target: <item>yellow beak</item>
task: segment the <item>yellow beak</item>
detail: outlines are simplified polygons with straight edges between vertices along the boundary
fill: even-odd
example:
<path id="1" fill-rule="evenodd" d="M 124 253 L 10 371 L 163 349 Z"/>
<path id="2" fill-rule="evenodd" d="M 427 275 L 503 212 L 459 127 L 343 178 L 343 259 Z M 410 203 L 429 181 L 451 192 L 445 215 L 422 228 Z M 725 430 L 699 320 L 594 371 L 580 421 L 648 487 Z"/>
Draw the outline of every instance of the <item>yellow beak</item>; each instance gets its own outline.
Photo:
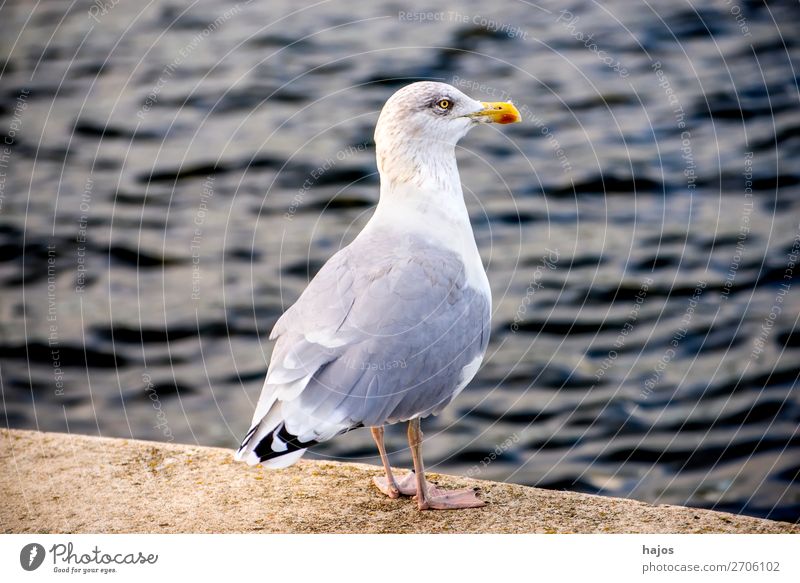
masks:
<path id="1" fill-rule="evenodd" d="M 482 102 L 484 109 L 472 114 L 471 117 L 476 117 L 483 118 L 492 123 L 507 124 L 521 122 L 521 116 L 517 108 L 510 102 Z"/>

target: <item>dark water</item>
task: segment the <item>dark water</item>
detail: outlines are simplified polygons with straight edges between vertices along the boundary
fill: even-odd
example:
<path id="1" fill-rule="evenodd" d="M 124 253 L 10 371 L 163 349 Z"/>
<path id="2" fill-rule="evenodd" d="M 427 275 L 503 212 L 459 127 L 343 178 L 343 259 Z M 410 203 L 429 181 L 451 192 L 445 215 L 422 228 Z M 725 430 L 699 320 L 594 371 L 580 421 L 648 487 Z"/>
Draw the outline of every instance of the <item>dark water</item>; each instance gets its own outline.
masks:
<path id="1" fill-rule="evenodd" d="M 13 427 L 235 446 L 246 429 L 268 365 L 270 327 L 322 263 L 366 223 L 378 194 L 371 136 L 380 106 L 393 90 L 414 79 L 451 81 L 478 99 L 514 98 L 526 118 L 523 125 L 474 129 L 458 152 L 467 201 L 494 293 L 493 336 L 485 364 L 472 384 L 441 417 L 426 421 L 428 462 L 436 470 L 669 503 L 681 503 L 794 521 L 800 519 L 800 401 L 798 397 L 800 286 L 800 115 L 797 79 L 799 10 L 795 2 L 544 2 L 460 2 L 428 18 L 408 4 L 330 2 L 299 10 L 286 2 L 96 3 L 49 0 L 5 3 L 1 11 L 2 60 L 0 256 L 0 375 L 5 422 Z M 355 431 L 319 449 L 315 455 L 377 462 L 368 431 Z M 401 428 L 389 436 L 397 464 L 409 464 Z"/>

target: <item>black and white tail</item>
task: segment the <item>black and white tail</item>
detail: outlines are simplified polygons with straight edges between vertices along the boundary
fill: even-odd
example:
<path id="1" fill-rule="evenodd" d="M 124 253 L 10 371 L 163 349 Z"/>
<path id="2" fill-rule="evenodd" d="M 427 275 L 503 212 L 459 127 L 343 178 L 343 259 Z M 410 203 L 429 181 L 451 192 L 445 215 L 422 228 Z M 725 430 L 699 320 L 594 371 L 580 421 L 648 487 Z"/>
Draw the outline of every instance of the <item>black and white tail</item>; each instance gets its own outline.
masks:
<path id="1" fill-rule="evenodd" d="M 236 461 L 243 461 L 250 465 L 263 464 L 266 468 L 279 469 L 290 466 L 300 459 L 308 448 L 318 444 L 317 441 L 301 441 L 286 429 L 285 424 L 280 413 L 280 402 L 273 404 L 268 413 L 259 421 L 251 427 L 235 455 Z"/>

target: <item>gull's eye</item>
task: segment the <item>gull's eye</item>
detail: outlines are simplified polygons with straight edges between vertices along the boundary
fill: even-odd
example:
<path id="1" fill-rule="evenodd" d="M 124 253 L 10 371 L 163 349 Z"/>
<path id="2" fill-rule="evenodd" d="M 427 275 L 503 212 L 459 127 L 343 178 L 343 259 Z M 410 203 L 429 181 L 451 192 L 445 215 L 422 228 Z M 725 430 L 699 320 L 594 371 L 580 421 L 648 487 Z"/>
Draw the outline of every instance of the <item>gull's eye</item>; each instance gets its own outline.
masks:
<path id="1" fill-rule="evenodd" d="M 452 107 L 452 103 L 453 102 L 448 99 L 442 99 L 437 102 L 437 106 L 441 109 L 443 110 L 447 110 L 451 108 Z"/>

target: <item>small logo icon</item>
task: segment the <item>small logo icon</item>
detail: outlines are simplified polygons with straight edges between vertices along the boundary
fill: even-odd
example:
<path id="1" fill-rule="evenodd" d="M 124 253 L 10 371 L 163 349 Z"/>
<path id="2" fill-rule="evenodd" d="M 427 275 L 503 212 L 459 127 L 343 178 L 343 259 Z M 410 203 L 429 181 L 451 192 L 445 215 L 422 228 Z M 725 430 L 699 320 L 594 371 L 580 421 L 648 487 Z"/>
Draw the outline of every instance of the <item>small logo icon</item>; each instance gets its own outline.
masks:
<path id="1" fill-rule="evenodd" d="M 40 567 L 44 560 L 45 556 L 45 550 L 43 546 L 37 543 L 30 543 L 23 547 L 20 553 L 20 563 L 23 569 L 27 571 L 33 571 Z"/>

